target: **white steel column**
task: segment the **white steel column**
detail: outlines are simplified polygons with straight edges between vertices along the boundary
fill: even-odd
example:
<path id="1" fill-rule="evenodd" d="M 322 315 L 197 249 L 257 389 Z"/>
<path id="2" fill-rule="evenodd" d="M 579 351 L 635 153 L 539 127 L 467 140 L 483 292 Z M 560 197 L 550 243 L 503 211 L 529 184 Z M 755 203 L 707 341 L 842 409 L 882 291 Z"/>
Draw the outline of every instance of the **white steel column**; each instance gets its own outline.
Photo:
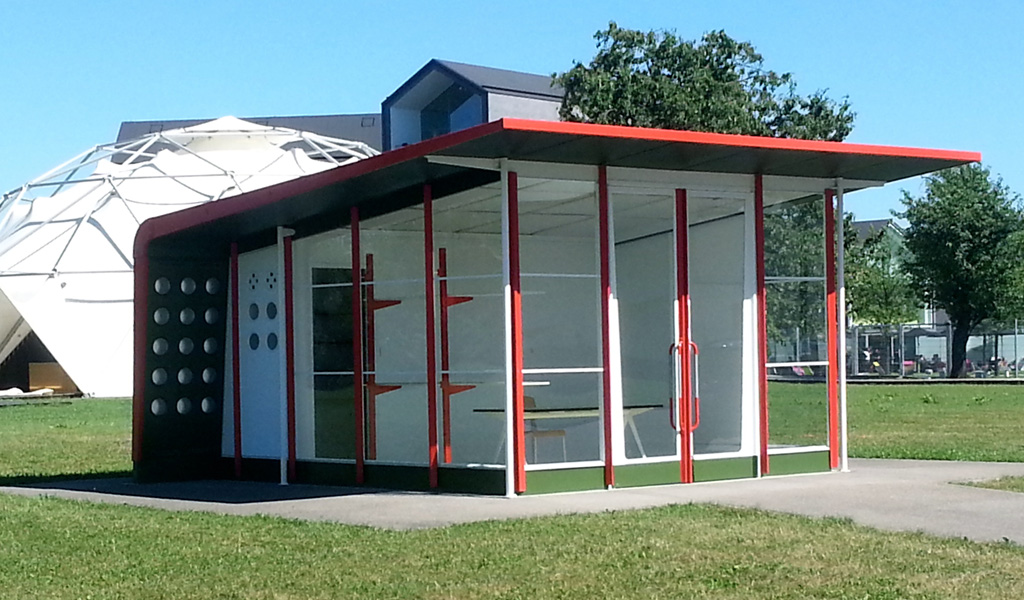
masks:
<path id="1" fill-rule="evenodd" d="M 840 366 L 839 370 L 840 430 L 841 441 L 840 446 L 841 471 L 849 472 L 848 455 L 847 393 L 847 376 L 846 372 L 847 354 L 846 325 L 847 321 L 845 277 L 845 264 L 844 199 L 842 178 L 836 178 L 837 255 L 838 311 L 838 337 Z"/>
<path id="2" fill-rule="evenodd" d="M 281 350 L 281 360 L 279 360 L 280 384 L 279 388 L 280 398 L 280 442 L 279 453 L 280 485 L 288 485 L 288 465 L 289 447 L 288 432 L 289 428 L 288 409 L 288 383 L 287 360 L 284 355 L 287 342 L 287 334 L 285 324 L 286 318 L 291 316 L 285 314 L 286 298 L 285 279 L 286 265 L 284 244 L 285 238 L 294 235 L 294 230 L 277 226 L 277 249 L 278 269 L 277 304 L 282 318 L 278 319 L 278 346 Z"/>
<path id="3" fill-rule="evenodd" d="M 512 302 L 510 258 L 509 246 L 508 179 L 507 160 L 501 159 L 501 187 L 502 191 L 501 212 L 502 266 L 503 297 L 504 301 L 505 383 L 506 396 L 505 403 L 505 477 L 507 497 L 515 497 L 515 472 L 513 438 L 513 383 Z"/>

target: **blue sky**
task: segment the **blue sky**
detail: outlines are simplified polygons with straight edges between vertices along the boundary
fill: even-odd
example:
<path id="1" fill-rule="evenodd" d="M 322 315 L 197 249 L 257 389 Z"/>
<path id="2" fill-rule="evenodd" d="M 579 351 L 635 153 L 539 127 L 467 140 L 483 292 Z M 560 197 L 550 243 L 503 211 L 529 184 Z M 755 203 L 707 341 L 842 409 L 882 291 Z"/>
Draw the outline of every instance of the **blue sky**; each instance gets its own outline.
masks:
<path id="1" fill-rule="evenodd" d="M 633 29 L 672 29 L 687 39 L 722 28 L 734 37 L 754 43 L 771 69 L 793 72 L 803 93 L 826 87 L 833 97 L 848 96 L 858 115 L 851 142 L 981 151 L 984 161 L 1014 190 L 1024 192 L 1023 151 L 1024 126 L 1019 107 L 1024 90 L 1023 2 L 797 2 L 590 1 L 586 2 L 336 1 L 250 1 L 107 2 L 0 0 L 0 190 L 8 191 L 95 144 L 113 140 L 122 120 L 376 112 L 383 98 L 432 57 L 550 75 L 593 57 L 593 33 L 611 21 Z M 899 205 L 901 187 L 918 194 L 921 182 L 913 180 L 849 196 L 848 207 L 860 218 L 882 218 Z"/>

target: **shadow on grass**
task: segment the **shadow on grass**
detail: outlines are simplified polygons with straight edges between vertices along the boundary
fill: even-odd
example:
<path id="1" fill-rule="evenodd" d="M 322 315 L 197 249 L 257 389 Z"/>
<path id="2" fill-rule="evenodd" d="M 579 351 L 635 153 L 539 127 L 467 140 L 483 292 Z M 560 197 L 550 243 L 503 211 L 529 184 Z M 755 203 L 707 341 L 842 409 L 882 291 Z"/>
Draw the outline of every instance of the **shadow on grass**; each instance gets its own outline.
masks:
<path id="1" fill-rule="evenodd" d="M 348 496 L 380 492 L 376 489 L 298 484 L 283 486 L 277 483 L 223 480 L 206 480 L 148 483 L 137 483 L 132 477 L 131 471 L 114 471 L 102 473 L 67 474 L 48 476 L 22 476 L 0 477 L 0 486 L 83 492 L 156 499 L 231 504 L 242 504 Z"/>

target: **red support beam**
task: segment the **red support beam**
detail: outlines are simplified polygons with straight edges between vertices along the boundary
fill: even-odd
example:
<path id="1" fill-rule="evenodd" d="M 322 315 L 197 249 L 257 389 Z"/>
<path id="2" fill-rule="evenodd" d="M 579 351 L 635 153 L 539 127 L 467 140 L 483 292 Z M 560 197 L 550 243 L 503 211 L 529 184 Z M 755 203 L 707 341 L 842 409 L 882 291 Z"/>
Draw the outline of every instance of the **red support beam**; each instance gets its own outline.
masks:
<path id="1" fill-rule="evenodd" d="M 834 194 L 834 190 L 825 190 L 825 261 L 826 283 L 827 321 L 828 380 L 828 429 L 830 468 L 837 469 L 840 465 L 839 430 L 839 388 L 838 383 L 839 371 L 842 367 L 838 351 L 838 314 L 836 268 L 836 248 Z"/>
<path id="2" fill-rule="evenodd" d="M 765 270 L 765 246 L 763 180 L 762 175 L 755 174 L 754 208 L 756 261 L 756 279 L 758 304 L 757 327 L 759 411 L 760 435 L 760 475 L 769 475 L 769 457 L 768 453 L 769 431 L 768 383 L 767 368 L 768 351 Z"/>
<path id="3" fill-rule="evenodd" d="M 285 304 L 284 308 L 285 330 L 286 383 L 287 435 L 287 459 L 288 481 L 294 481 L 296 477 L 296 416 L 295 403 L 296 399 L 295 384 L 294 315 L 293 287 L 294 285 L 292 236 L 284 237 L 284 286 Z"/>
<path id="4" fill-rule="evenodd" d="M 687 191 L 683 189 L 675 189 L 676 245 L 676 284 L 679 338 L 677 342 L 678 358 L 680 362 L 681 394 L 677 400 L 678 406 L 681 457 L 680 462 L 680 483 L 693 483 L 693 461 L 691 397 L 690 335 L 688 236 L 688 210 Z"/>
<path id="5" fill-rule="evenodd" d="M 352 306 L 354 393 L 353 397 L 355 421 L 355 439 L 356 483 L 361 484 L 365 482 L 364 463 L 364 419 L 363 404 L 364 400 L 363 357 L 362 339 L 363 335 L 362 318 L 363 309 L 362 294 L 362 272 L 359 233 L 359 216 L 358 207 L 352 207 L 350 211 L 352 278 Z"/>
<path id="6" fill-rule="evenodd" d="M 375 297 L 374 257 L 372 253 L 368 253 L 365 258 L 366 263 L 365 276 L 366 336 L 365 346 L 366 392 L 366 424 L 368 432 L 367 449 L 366 453 L 368 460 L 375 460 L 377 443 L 376 434 L 376 401 L 377 397 L 386 393 L 400 389 L 398 385 L 380 385 L 376 383 L 375 346 L 375 335 L 376 311 L 392 306 L 401 304 L 401 300 L 380 300 Z"/>
<path id="7" fill-rule="evenodd" d="M 615 483 L 612 442 L 613 438 L 612 404 L 611 399 L 611 349 L 610 315 L 611 285 L 610 258 L 611 253 L 609 196 L 608 192 L 607 167 L 601 164 L 598 168 L 598 202 L 599 224 L 601 337 L 602 351 L 603 440 L 604 444 L 604 482 L 606 487 L 613 487 Z"/>
<path id="8" fill-rule="evenodd" d="M 440 310 L 440 344 L 442 411 L 443 462 L 447 464 L 452 462 L 451 437 L 451 397 L 459 393 L 475 389 L 475 385 L 461 385 L 450 383 L 449 335 L 449 308 L 473 300 L 470 296 L 450 296 L 448 292 L 447 271 L 447 253 L 446 248 L 438 248 L 438 266 Z"/>
<path id="9" fill-rule="evenodd" d="M 240 366 L 239 280 L 238 249 L 237 243 L 232 243 L 230 253 L 231 317 L 232 321 L 231 338 L 232 374 L 233 437 L 234 443 L 234 474 L 236 478 L 242 478 L 242 436 Z"/>
<path id="10" fill-rule="evenodd" d="M 513 451 L 514 491 L 521 494 L 526 492 L 526 480 L 525 429 L 524 425 L 525 409 L 523 367 L 523 343 L 519 240 L 518 179 L 516 172 L 508 172 L 508 183 L 509 273 L 509 282 L 511 293 L 512 374 L 513 398 L 512 414 L 513 436 L 512 445 Z"/>
<path id="11" fill-rule="evenodd" d="M 432 192 L 430 184 L 424 184 L 423 189 L 425 285 L 426 323 L 427 398 L 427 411 L 429 458 L 429 487 L 434 488 L 438 487 L 438 452 L 437 417 L 437 379 L 435 321 L 434 260 L 434 252 L 432 222 Z"/>

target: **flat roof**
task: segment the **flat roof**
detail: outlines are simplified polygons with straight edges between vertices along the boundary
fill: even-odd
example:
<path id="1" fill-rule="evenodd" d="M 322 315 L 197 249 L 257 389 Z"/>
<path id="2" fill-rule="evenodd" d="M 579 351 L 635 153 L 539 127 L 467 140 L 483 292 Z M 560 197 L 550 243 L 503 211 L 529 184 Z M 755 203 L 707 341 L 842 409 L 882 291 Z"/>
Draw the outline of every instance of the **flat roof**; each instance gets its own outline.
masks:
<path id="1" fill-rule="evenodd" d="M 430 162 L 428 156 L 497 159 L 719 173 L 750 174 L 890 182 L 980 160 L 980 153 L 957 151 L 857 144 L 563 122 L 502 119 L 395 149 L 362 161 L 145 221 L 136 238 L 136 258 L 147 248 L 151 240 L 167 237 L 216 235 L 226 240 L 266 235 L 279 225 L 293 227 L 311 223 L 320 230 L 344 225 L 349 206 L 369 206 L 378 214 L 421 202 L 420 186 L 431 183 L 436 198 L 497 180 L 496 172 Z M 337 219 L 324 219 L 325 215 L 335 215 Z"/>

